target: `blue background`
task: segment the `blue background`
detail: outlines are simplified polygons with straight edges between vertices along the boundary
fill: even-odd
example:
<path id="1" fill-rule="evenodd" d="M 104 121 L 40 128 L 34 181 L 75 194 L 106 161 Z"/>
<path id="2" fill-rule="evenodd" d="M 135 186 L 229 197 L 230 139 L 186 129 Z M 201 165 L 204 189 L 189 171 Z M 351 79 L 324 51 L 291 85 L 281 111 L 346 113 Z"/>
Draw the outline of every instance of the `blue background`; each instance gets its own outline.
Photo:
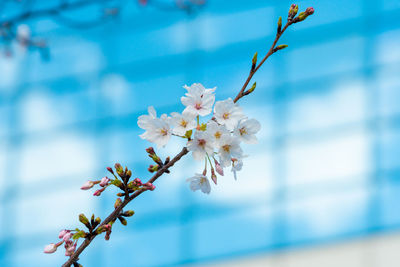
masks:
<path id="1" fill-rule="evenodd" d="M 396 0 L 321 0 L 317 1 L 298 1 L 301 10 L 312 5 L 317 12 L 305 22 L 292 26 L 281 40 L 290 47 L 271 58 L 255 76 L 258 86 L 255 92 L 241 103 L 248 115 L 257 118 L 262 124 L 258 146 L 243 146 L 249 156 L 237 182 L 228 171 L 209 195 L 191 192 L 185 180 L 202 167 L 189 156 L 176 165 L 171 174 L 160 179 L 154 192 L 147 192 L 129 205 L 137 212 L 126 227 L 116 224 L 109 242 L 98 237 L 80 258 L 83 266 L 164 266 L 231 258 L 236 256 L 339 241 L 383 231 L 397 231 L 400 227 L 400 35 L 400 2 Z M 62 249 L 51 255 L 42 254 L 44 245 L 58 240 L 58 230 L 79 226 L 78 213 L 95 214 L 103 218 L 113 210 L 114 192 L 105 192 L 99 199 L 78 188 L 88 179 L 99 179 L 107 174 L 105 167 L 118 162 L 133 169 L 134 176 L 146 180 L 149 161 L 143 150 L 150 144 L 138 138 L 137 117 L 146 112 L 147 106 L 154 105 L 159 112 L 183 111 L 180 98 L 184 93 L 183 85 L 201 81 L 207 88 L 217 86 L 217 99 L 234 96 L 246 79 L 253 53 L 265 54 L 274 37 L 278 16 L 286 17 L 290 1 L 239 1 L 209 0 L 206 6 L 194 16 L 180 11 L 165 11 L 128 4 L 119 20 L 91 29 L 77 30 L 64 27 L 48 18 L 28 21 L 34 35 L 48 39 L 52 58 L 45 63 L 37 52 L 25 52 L 16 46 L 13 58 L 0 57 L 0 266 L 58 266 L 66 259 Z M 160 152 L 163 156 L 175 154 L 184 143 L 175 139 Z M 95 10 L 83 10 L 75 16 L 92 16 Z"/>

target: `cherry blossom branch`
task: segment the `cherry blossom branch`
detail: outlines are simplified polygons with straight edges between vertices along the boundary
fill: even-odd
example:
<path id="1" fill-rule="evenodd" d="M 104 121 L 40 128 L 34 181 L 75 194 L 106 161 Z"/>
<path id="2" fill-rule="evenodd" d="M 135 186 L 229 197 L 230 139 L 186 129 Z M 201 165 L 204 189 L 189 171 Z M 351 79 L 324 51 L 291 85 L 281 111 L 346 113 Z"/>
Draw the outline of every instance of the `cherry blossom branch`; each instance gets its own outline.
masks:
<path id="1" fill-rule="evenodd" d="M 101 222 L 100 218 L 94 219 L 94 214 L 90 221 L 82 213 L 78 219 L 88 228 L 88 232 L 77 229 L 61 231 L 59 237 L 64 241 L 46 246 L 45 253 L 54 253 L 58 247 L 65 241 L 66 255 L 71 257 L 61 266 L 68 267 L 72 265 L 79 266 L 78 262 L 80 254 L 87 248 L 97 235 L 106 232 L 106 241 L 110 237 L 112 225 L 118 218 L 124 226 L 128 222 L 122 217 L 129 217 L 133 215 L 134 211 L 127 211 L 123 212 L 123 208 L 127 206 L 131 201 L 147 190 L 154 190 L 154 182 L 165 173 L 169 173 L 169 169 L 184 156 L 192 150 L 194 159 L 200 154 L 195 152 L 201 152 L 200 158 L 205 158 L 205 168 L 202 175 L 197 173 L 195 177 L 190 178 L 192 191 L 201 189 L 204 193 L 210 193 L 210 185 L 206 177 L 207 169 L 207 159 L 210 164 L 212 181 L 217 184 L 216 170 L 218 174 L 224 175 L 222 167 L 226 167 L 226 153 L 229 152 L 228 163 L 231 162 L 233 172 L 240 159 L 233 155 L 242 154 L 242 150 L 238 145 L 239 141 L 233 138 L 232 134 L 238 134 L 238 140 L 243 135 L 256 133 L 259 129 L 259 123 L 252 119 L 242 119 L 242 115 L 237 121 L 233 132 L 229 132 L 231 125 L 230 116 L 235 117 L 242 110 L 234 103 L 254 91 L 255 85 L 246 91 L 247 86 L 254 75 L 268 58 L 277 51 L 288 46 L 285 45 L 277 46 L 279 39 L 288 27 L 293 24 L 302 21 L 315 11 L 310 7 L 296 17 L 298 6 L 292 5 L 289 12 L 288 21 L 282 29 L 282 17 L 278 22 L 278 28 L 276 37 L 270 49 L 261 62 L 257 66 L 257 53 L 253 58 L 250 73 L 243 86 L 234 100 L 230 99 L 217 102 L 214 109 L 214 116 L 209 124 L 200 124 L 197 118 L 197 124 L 190 113 L 191 120 L 186 120 L 185 114 L 186 109 L 196 112 L 196 115 L 207 116 L 210 112 L 215 99 L 213 93 L 215 89 L 206 89 L 200 84 L 194 84 L 190 87 L 185 86 L 188 92 L 181 102 L 187 107 L 182 114 L 174 113 L 171 118 L 164 114 L 158 119 L 154 108 L 149 108 L 149 115 L 139 116 L 138 125 L 147 131 L 141 137 L 162 146 L 166 144 L 170 136 L 168 122 L 172 119 L 178 119 L 180 127 L 186 128 L 181 135 L 188 140 L 188 144 L 171 160 L 168 156 L 164 162 L 158 157 L 153 148 L 145 149 L 149 156 L 156 164 L 149 167 L 149 172 L 156 172 L 144 185 L 138 178 L 129 182 L 132 172 L 125 167 L 125 171 L 119 163 L 115 165 L 116 172 L 122 181 L 116 176 L 111 168 L 106 168 L 114 176 L 115 180 L 105 177 L 99 181 L 88 181 L 81 189 L 89 189 L 98 184 L 102 187 L 93 194 L 99 196 L 111 184 L 123 190 L 116 195 L 125 197 L 123 202 L 119 197 L 114 205 L 114 211 L 105 219 Z M 214 155 L 214 147 L 207 148 L 210 135 L 206 132 L 216 127 L 222 127 L 214 134 L 215 138 L 221 138 L 219 145 L 220 163 L 213 157 L 215 164 L 215 170 L 209 155 Z M 242 124 L 250 123 L 257 128 L 253 133 L 251 128 L 237 128 Z M 77 242 L 70 241 L 71 236 L 74 240 L 84 238 L 83 243 L 76 249 Z M 227 106 L 231 109 L 228 113 L 219 111 Z M 254 136 L 247 136 L 247 141 L 251 141 Z M 193 98 L 201 102 L 190 102 Z M 193 139 L 191 132 L 196 129 Z M 188 127 L 191 122 L 195 125 Z"/>
<path id="2" fill-rule="evenodd" d="M 103 226 L 117 219 L 123 208 L 130 202 L 147 190 L 144 189 L 143 190 L 139 190 L 130 196 L 125 198 L 123 202 L 98 226 L 98 228 Z M 148 183 L 153 183 L 161 176 L 171 167 L 185 155 L 189 152 L 185 146 L 170 162 L 166 164 L 155 174 L 148 180 Z M 81 245 L 75 252 L 62 266 L 64 267 L 68 267 L 78 260 L 79 255 L 83 252 L 86 247 L 89 246 L 96 236 L 97 235 L 92 235 L 84 240 L 84 241 Z"/>

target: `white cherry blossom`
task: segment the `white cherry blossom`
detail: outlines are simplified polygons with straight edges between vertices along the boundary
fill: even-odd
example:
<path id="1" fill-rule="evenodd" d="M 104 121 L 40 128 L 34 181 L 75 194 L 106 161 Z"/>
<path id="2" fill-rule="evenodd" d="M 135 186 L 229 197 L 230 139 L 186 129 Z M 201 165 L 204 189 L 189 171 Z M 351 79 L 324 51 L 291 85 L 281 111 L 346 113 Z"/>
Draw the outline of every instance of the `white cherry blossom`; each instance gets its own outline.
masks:
<path id="1" fill-rule="evenodd" d="M 218 153 L 220 159 L 220 163 L 223 167 L 227 167 L 231 165 L 231 159 L 234 158 L 241 158 L 243 154 L 243 152 L 239 144 L 241 144 L 240 143 L 239 139 L 233 136 L 229 135 L 223 135 L 220 141 L 220 147 Z"/>
<path id="2" fill-rule="evenodd" d="M 237 126 L 234 130 L 234 135 L 238 137 L 239 139 L 245 143 L 250 144 L 256 144 L 258 140 L 255 134 L 260 130 L 261 126 L 259 122 L 255 119 L 244 119 L 246 120 L 241 120 Z"/>
<path id="3" fill-rule="evenodd" d="M 207 132 L 212 136 L 214 140 L 216 145 L 219 146 L 220 141 L 222 136 L 225 135 L 230 134 L 230 133 L 226 128 L 224 125 L 220 125 L 216 122 L 214 120 L 210 120 L 207 125 L 206 132 Z"/>
<path id="4" fill-rule="evenodd" d="M 196 131 L 194 135 L 194 138 L 188 142 L 187 149 L 192 152 L 194 160 L 203 160 L 206 155 L 207 154 L 211 155 L 214 151 L 214 143 L 211 136 L 208 132 L 204 131 Z"/>
<path id="5" fill-rule="evenodd" d="M 215 101 L 215 97 L 214 92 L 216 88 L 209 89 L 205 89 L 203 85 L 199 83 L 194 83 L 189 87 L 185 85 L 184 88 L 189 91 L 181 99 L 182 104 L 186 106 L 184 111 L 189 113 L 195 116 L 205 116 L 211 113 L 213 105 Z"/>
<path id="6" fill-rule="evenodd" d="M 192 114 L 187 112 L 183 112 L 182 114 L 176 112 L 172 112 L 174 113 L 171 113 L 171 123 L 173 127 L 174 125 L 173 132 L 173 133 L 182 136 L 184 136 L 187 131 L 194 129 L 197 125 L 197 124 L 195 120 L 195 116 Z"/>
<path id="7" fill-rule="evenodd" d="M 222 125 L 225 125 L 228 130 L 233 130 L 234 128 L 240 120 L 244 118 L 244 115 L 241 108 L 235 103 L 233 101 L 231 98 L 229 98 L 223 101 L 217 101 L 214 108 L 214 116 L 218 123 Z"/>
<path id="8" fill-rule="evenodd" d="M 149 106 L 151 107 L 148 107 L 148 111 L 149 115 L 141 115 L 138 119 L 138 126 L 143 129 L 147 130 L 151 128 L 152 127 L 152 123 L 155 118 L 157 118 L 157 114 L 156 111 L 153 106 Z"/>
<path id="9" fill-rule="evenodd" d="M 170 119 L 165 113 L 159 118 L 156 117 L 156 112 L 153 107 L 149 107 L 149 115 L 143 115 L 138 118 L 138 124 L 140 128 L 146 130 L 144 134 L 138 135 L 143 139 L 147 140 L 150 142 L 155 143 L 158 147 L 162 147 L 166 145 L 170 138 L 172 132 L 169 124 Z"/>
<path id="10" fill-rule="evenodd" d="M 201 190 L 204 193 L 209 194 L 211 190 L 210 182 L 206 176 L 201 174 L 194 174 L 196 175 L 188 179 L 185 181 L 190 182 L 190 189 L 193 191 Z"/>

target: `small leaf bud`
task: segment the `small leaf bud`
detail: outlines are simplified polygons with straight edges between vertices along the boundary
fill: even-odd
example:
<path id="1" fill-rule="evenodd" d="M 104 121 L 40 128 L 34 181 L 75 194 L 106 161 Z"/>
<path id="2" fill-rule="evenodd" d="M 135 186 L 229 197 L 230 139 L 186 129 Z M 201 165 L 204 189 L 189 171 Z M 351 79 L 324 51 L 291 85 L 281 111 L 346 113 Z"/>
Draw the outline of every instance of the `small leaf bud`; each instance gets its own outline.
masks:
<path id="1" fill-rule="evenodd" d="M 114 207 L 116 209 L 122 204 L 122 200 L 119 198 L 117 198 L 115 202 Z"/>

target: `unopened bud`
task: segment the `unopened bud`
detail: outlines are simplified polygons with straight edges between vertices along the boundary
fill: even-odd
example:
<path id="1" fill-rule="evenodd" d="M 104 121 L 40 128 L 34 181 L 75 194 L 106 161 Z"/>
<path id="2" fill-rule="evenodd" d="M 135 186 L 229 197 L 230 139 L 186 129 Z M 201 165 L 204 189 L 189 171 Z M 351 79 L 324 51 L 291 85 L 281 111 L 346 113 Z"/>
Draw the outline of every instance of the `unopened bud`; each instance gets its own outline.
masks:
<path id="1" fill-rule="evenodd" d="M 117 174 L 120 176 L 124 175 L 124 170 L 122 166 L 120 165 L 122 164 L 116 163 L 114 167 L 115 167 Z"/>
<path id="2" fill-rule="evenodd" d="M 122 215 L 126 217 L 130 217 L 134 215 L 136 213 L 132 210 L 127 210 L 129 211 L 125 211 Z"/>
<path id="3" fill-rule="evenodd" d="M 315 11 L 313 7 L 308 7 L 305 12 L 309 15 L 310 15 L 314 14 L 314 10 Z"/>
<path id="4" fill-rule="evenodd" d="M 125 193 L 117 193 L 117 196 L 120 197 L 126 196 L 125 195 Z"/>
<path id="5" fill-rule="evenodd" d="M 70 232 L 67 233 L 62 237 L 63 241 L 67 241 L 74 235 Z"/>
<path id="6" fill-rule="evenodd" d="M 155 154 L 154 148 L 152 147 L 150 147 L 146 149 L 146 152 L 149 154 Z"/>
<path id="7" fill-rule="evenodd" d="M 284 49 L 288 47 L 288 45 L 278 45 L 274 50 L 274 52 Z"/>
<path id="8" fill-rule="evenodd" d="M 90 229 L 91 226 L 87 217 L 83 214 L 83 213 L 79 215 L 79 221 L 84 224 L 84 225 Z"/>
<path id="9" fill-rule="evenodd" d="M 133 182 L 138 186 L 141 186 L 142 184 L 141 180 L 139 178 L 135 178 Z"/>
<path id="10" fill-rule="evenodd" d="M 63 239 L 64 236 L 68 233 L 70 233 L 70 230 L 69 230 L 63 229 L 65 230 L 61 230 L 59 233 L 59 236 L 57 236 L 61 239 Z"/>
<path id="11" fill-rule="evenodd" d="M 253 57 L 252 60 L 252 70 L 254 70 L 256 66 L 257 62 L 257 60 L 258 52 L 256 52 Z"/>
<path id="12" fill-rule="evenodd" d="M 113 169 L 111 167 L 107 167 L 107 170 L 112 174 L 114 174 Z"/>
<path id="13" fill-rule="evenodd" d="M 158 163 L 157 165 L 150 165 L 148 169 L 149 172 L 152 173 L 158 171 L 159 167 Z"/>
<path id="14" fill-rule="evenodd" d="M 142 186 L 147 187 L 145 188 L 149 190 L 152 191 L 156 188 L 155 187 L 152 183 L 148 182 L 149 183 L 146 183 Z"/>
<path id="15" fill-rule="evenodd" d="M 116 209 L 122 204 L 122 200 L 119 198 L 117 198 L 115 202 L 114 207 Z"/>
<path id="16" fill-rule="evenodd" d="M 101 220 L 98 216 L 95 220 L 94 217 L 91 224 L 92 224 L 92 229 L 96 228 L 101 222 Z"/>
<path id="17" fill-rule="evenodd" d="M 282 25 L 282 17 L 279 17 L 278 21 L 278 25 L 277 32 L 280 33 L 281 33 Z"/>
<path id="18" fill-rule="evenodd" d="M 212 168 L 211 171 L 211 178 L 214 183 L 217 184 L 217 176 L 216 176 L 214 168 Z"/>
<path id="19" fill-rule="evenodd" d="M 118 216 L 118 218 L 122 225 L 123 224 L 125 227 L 127 224 L 127 220 L 124 218 L 120 216 L 119 218 Z"/>
<path id="20" fill-rule="evenodd" d="M 218 161 L 214 159 L 215 166 L 216 172 L 222 176 L 224 176 L 224 172 L 222 167 Z"/>
<path id="21" fill-rule="evenodd" d="M 126 173 L 126 177 L 129 179 L 132 175 L 132 171 L 130 170 L 129 169 Z"/>
<path id="22" fill-rule="evenodd" d="M 296 15 L 298 12 L 298 5 L 294 4 L 292 4 L 289 10 L 288 17 L 289 19 L 293 19 Z"/>
<path id="23" fill-rule="evenodd" d="M 99 183 L 100 186 L 105 187 L 107 184 L 108 186 L 108 184 L 110 180 L 108 177 L 103 177 L 101 180 L 100 185 Z"/>
<path id="24" fill-rule="evenodd" d="M 92 188 L 95 184 L 93 181 L 87 181 L 85 184 L 84 183 L 80 189 L 83 190 L 87 190 Z"/>
<path id="25" fill-rule="evenodd" d="M 101 194 L 105 189 L 105 187 L 102 188 L 97 190 L 96 190 L 94 194 L 92 195 L 96 196 L 100 196 Z"/>
<path id="26" fill-rule="evenodd" d="M 248 93 L 252 93 L 255 89 L 256 87 L 256 82 L 254 82 L 252 86 L 248 91 Z"/>
<path id="27" fill-rule="evenodd" d="M 313 14 L 314 12 L 314 8 L 312 7 L 308 7 L 310 8 L 307 8 L 305 12 L 301 12 L 295 19 L 293 22 L 295 23 L 303 21 L 309 16 Z"/>
<path id="28" fill-rule="evenodd" d="M 165 160 L 164 165 L 168 164 L 170 161 L 170 157 L 168 156 Z"/>
<path id="29" fill-rule="evenodd" d="M 60 242 L 56 244 L 52 243 L 49 244 L 44 247 L 44 251 L 42 252 L 49 254 L 53 253 L 57 250 L 58 246 L 60 246 L 61 245 L 63 241 L 60 241 Z"/>

